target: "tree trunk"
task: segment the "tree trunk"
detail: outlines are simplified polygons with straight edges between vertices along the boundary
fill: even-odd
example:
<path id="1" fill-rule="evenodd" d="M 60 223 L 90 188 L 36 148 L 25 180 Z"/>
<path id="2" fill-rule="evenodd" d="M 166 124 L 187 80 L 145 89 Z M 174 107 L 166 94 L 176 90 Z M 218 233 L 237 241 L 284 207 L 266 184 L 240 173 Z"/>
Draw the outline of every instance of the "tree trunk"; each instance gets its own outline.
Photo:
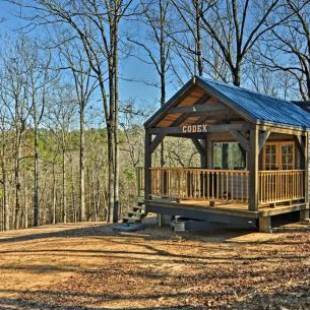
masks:
<path id="1" fill-rule="evenodd" d="M 310 100 L 310 72 L 309 75 L 306 76 L 306 80 L 307 90 L 306 89 L 307 93 L 307 98 L 308 96 L 307 100 Z M 310 60 L 309 62 L 309 69 L 310 67 Z"/>
<path id="2" fill-rule="evenodd" d="M 71 187 L 71 200 L 72 218 L 71 222 L 72 220 L 75 224 L 77 220 L 77 213 L 75 201 L 75 189 L 74 185 L 73 168 L 73 161 L 71 156 L 70 161 L 70 167 Z"/>
<path id="3" fill-rule="evenodd" d="M 198 75 L 201 76 L 203 75 L 203 68 L 202 53 L 201 34 L 201 18 L 200 14 L 201 14 L 200 10 L 201 4 L 201 0 L 194 0 L 195 12 L 196 40 L 196 59 L 198 70 Z"/>
<path id="4" fill-rule="evenodd" d="M 115 91 L 114 100 L 115 112 L 114 119 L 115 117 L 114 128 L 114 148 L 115 162 L 114 173 L 115 177 L 114 198 L 114 211 L 113 222 L 118 222 L 120 210 L 119 191 L 119 137 L 118 133 L 119 121 L 119 100 L 118 77 L 118 23 L 119 22 L 115 21 L 115 25 L 114 50 L 114 62 L 113 60 L 114 66 L 114 93 Z M 117 17 L 117 12 L 115 12 L 115 20 Z"/>
<path id="5" fill-rule="evenodd" d="M 80 159 L 79 157 L 80 163 L 80 221 L 86 221 L 86 215 L 85 196 L 85 168 L 84 149 L 85 145 L 84 124 L 84 103 L 80 103 Z"/>
<path id="6" fill-rule="evenodd" d="M 28 191 L 26 186 L 24 186 L 24 228 L 28 228 L 29 226 L 29 212 L 28 197 L 27 198 L 28 194 Z"/>
<path id="7" fill-rule="evenodd" d="M 114 144 L 113 131 L 110 124 L 108 124 L 107 129 L 108 150 L 108 166 L 109 164 L 108 171 L 108 221 L 112 223 L 114 222 L 114 212 L 115 214 L 114 205 L 114 185 L 115 187 L 114 170 L 115 165 L 114 160 Z"/>
<path id="8" fill-rule="evenodd" d="M 5 151 L 5 144 L 3 139 L 2 150 L 2 157 L 1 166 L 2 170 L 3 194 L 3 222 L 4 230 L 9 230 L 10 228 L 10 212 L 9 208 L 7 195 L 8 191 L 7 176 L 6 165 L 4 157 Z"/>
<path id="9" fill-rule="evenodd" d="M 165 39 L 165 18 L 163 10 L 162 1 L 162 0 L 159 2 L 160 10 L 160 40 L 159 44 L 160 50 L 160 101 L 161 107 L 165 104 L 166 98 L 166 75 L 165 77 L 166 69 L 166 60 Z M 160 145 L 160 164 L 162 168 L 165 165 L 164 152 L 164 142 L 162 141 Z"/>
<path id="10" fill-rule="evenodd" d="M 63 223 L 67 224 L 67 203 L 66 184 L 66 162 L 65 155 L 65 151 L 63 148 L 62 155 L 62 192 L 63 196 L 62 203 L 62 219 Z"/>
<path id="11" fill-rule="evenodd" d="M 240 62 L 237 61 L 235 68 L 234 67 L 232 71 L 233 79 L 233 83 L 234 85 L 239 87 L 241 84 L 241 66 Z"/>
<path id="12" fill-rule="evenodd" d="M 34 119 L 35 124 L 34 129 L 34 176 L 33 174 L 34 180 L 34 187 L 33 198 L 34 218 L 34 226 L 39 226 L 40 224 L 40 216 L 39 195 L 39 163 L 38 142 L 38 131 L 36 123 L 37 122 L 35 118 Z"/>
<path id="13" fill-rule="evenodd" d="M 56 180 L 55 167 L 55 163 L 53 163 L 53 218 L 52 220 L 53 224 L 56 224 L 56 213 L 57 197 Z"/>
<path id="14" fill-rule="evenodd" d="M 17 133 L 15 149 L 14 170 L 15 191 L 15 210 L 14 223 L 15 229 L 19 229 L 20 227 L 21 212 L 20 199 L 21 186 L 20 181 L 20 155 L 21 151 L 20 144 L 20 135 L 21 134 Z"/>
<path id="15" fill-rule="evenodd" d="M 109 199 L 110 211 L 109 218 L 111 223 L 114 223 L 118 221 L 119 197 L 119 164 L 118 160 L 119 154 L 118 127 L 118 20 L 117 11 L 118 9 L 116 3 L 114 3 L 112 15 L 113 17 L 110 27 L 110 49 L 112 53 L 108 60 L 109 66 L 109 96 L 110 114 L 108 128 L 109 167 L 109 179 L 110 183 L 109 190 Z"/>

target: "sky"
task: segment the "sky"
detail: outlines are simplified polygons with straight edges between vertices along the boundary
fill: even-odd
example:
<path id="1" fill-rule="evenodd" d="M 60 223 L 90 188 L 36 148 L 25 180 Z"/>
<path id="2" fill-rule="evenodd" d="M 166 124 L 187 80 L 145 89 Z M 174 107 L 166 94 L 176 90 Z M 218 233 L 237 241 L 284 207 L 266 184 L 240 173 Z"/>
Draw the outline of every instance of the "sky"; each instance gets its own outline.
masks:
<path id="1" fill-rule="evenodd" d="M 153 111 L 159 107 L 159 88 L 155 86 L 151 86 L 141 81 L 147 81 L 153 84 L 158 83 L 158 79 L 153 66 L 144 63 L 133 57 L 126 57 L 126 59 L 120 59 L 120 97 L 123 102 L 129 99 L 134 101 L 140 110 Z M 18 34 L 19 30 L 24 24 L 25 22 L 18 17 L 20 11 L 16 6 L 9 4 L 4 0 L 0 0 L 0 19 L 4 19 L 4 23 L 0 24 L 0 35 L 7 35 L 13 38 Z M 167 98 L 173 95 L 177 91 L 176 87 L 168 83 Z M 31 35 L 35 36 L 41 30 L 37 29 L 32 31 Z M 127 24 L 130 28 L 130 24 Z M 143 56 L 142 54 L 138 56 Z"/>
<path id="2" fill-rule="evenodd" d="M 159 87 L 153 86 L 159 83 L 157 74 L 153 65 L 146 64 L 140 61 L 137 57 L 130 56 L 125 58 L 121 58 L 119 67 L 120 77 L 120 99 L 122 103 L 126 103 L 129 100 L 135 103 L 136 109 L 141 110 L 149 115 L 153 112 L 158 109 L 160 105 L 159 100 L 160 92 Z M 6 34 L 13 37 L 17 35 L 19 30 L 26 22 L 18 17 L 20 9 L 4 0 L 0 0 L 0 19 L 4 19 L 4 22 L 0 26 L 0 35 Z M 139 26 L 134 22 L 126 20 L 122 24 L 122 32 L 125 41 L 128 34 L 134 35 L 134 38 L 141 41 L 147 42 L 147 32 L 145 28 L 139 24 Z M 177 82 L 174 81 L 176 80 L 172 75 L 168 77 L 167 86 L 167 93 L 166 98 L 168 99 L 177 91 L 180 86 Z M 142 48 L 136 48 L 133 53 L 137 56 L 145 59 L 145 55 Z M 32 31 L 31 36 L 42 36 L 43 30 L 37 28 Z M 254 86 L 253 85 L 249 85 L 247 79 L 243 86 L 251 88 Z M 100 103 L 97 97 L 93 104 L 99 107 Z M 283 96 L 280 91 L 277 96 Z M 296 97 L 294 92 L 292 98 Z M 183 81 L 186 82 L 186 76 Z M 274 86 L 272 82 L 271 89 Z M 264 89 L 259 91 L 265 91 Z M 32 0 L 24 0 L 28 1 Z"/>

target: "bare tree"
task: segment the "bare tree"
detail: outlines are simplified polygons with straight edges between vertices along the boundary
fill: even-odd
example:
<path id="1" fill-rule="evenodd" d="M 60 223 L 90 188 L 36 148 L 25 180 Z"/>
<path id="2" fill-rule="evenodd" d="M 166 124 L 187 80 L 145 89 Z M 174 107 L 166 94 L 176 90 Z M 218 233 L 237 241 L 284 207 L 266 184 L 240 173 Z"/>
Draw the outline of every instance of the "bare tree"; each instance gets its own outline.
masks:
<path id="1" fill-rule="evenodd" d="M 310 101 L 310 18 L 309 20 L 310 10 L 309 1 L 291 0 L 285 0 L 285 5 L 284 10 L 280 13 L 291 17 L 284 22 L 265 39 L 265 45 L 260 50 L 257 57 L 260 65 L 267 68 L 272 71 L 288 73 L 296 83 L 301 97 L 304 101 Z"/>
<path id="2" fill-rule="evenodd" d="M 263 36 L 288 19 L 287 15 L 277 18 L 275 13 L 283 7 L 282 0 L 265 0 L 261 1 L 249 0 L 222 0 L 217 2 L 205 11 L 201 11 L 201 17 L 204 30 L 208 33 L 209 42 L 208 47 L 220 57 L 221 61 L 225 63 L 230 73 L 230 77 L 234 85 L 241 85 L 242 68 L 246 62 L 246 58 L 254 46 Z"/>
<path id="3" fill-rule="evenodd" d="M 85 222 L 86 218 L 85 189 L 85 153 L 85 116 L 87 105 L 89 102 L 90 98 L 97 86 L 96 80 L 93 79 L 88 61 L 85 61 L 86 57 L 83 52 L 83 50 L 76 40 L 71 40 L 59 45 L 60 60 L 64 67 L 64 68 L 69 69 L 74 80 L 75 90 L 79 108 L 79 123 L 80 131 L 79 129 L 80 142 L 79 149 L 80 175 L 79 179 L 80 187 L 80 220 Z"/>
<path id="4" fill-rule="evenodd" d="M 2 216 L 3 221 L 2 226 L 4 230 L 10 230 L 10 210 L 8 200 L 8 193 L 9 189 L 8 180 L 9 169 L 10 165 L 9 160 L 9 154 L 11 154 L 10 146 L 10 137 L 9 133 L 12 128 L 8 118 L 9 117 L 8 113 L 7 108 L 4 104 L 1 104 L 0 115 L 1 146 L 0 150 L 1 172 L 2 177 L 1 181 L 2 189 L 2 209 L 3 207 Z M 3 88 L 1 86 L 0 93 L 1 103 L 8 101 L 2 97 L 6 95 L 2 92 Z M 3 86 L 1 81 L 0 85 Z"/>
<path id="5" fill-rule="evenodd" d="M 7 82 L 3 85 L 5 94 L 2 99 L 10 114 L 9 118 L 14 129 L 14 172 L 15 194 L 15 211 L 13 214 L 13 222 L 15 228 L 19 228 L 21 223 L 22 207 L 20 201 L 21 191 L 21 187 L 20 164 L 23 159 L 22 154 L 22 144 L 23 136 L 26 130 L 32 107 L 32 102 L 29 94 L 29 90 L 27 80 L 27 76 L 29 68 L 29 64 L 27 56 L 27 38 L 23 37 L 15 45 L 13 44 L 8 50 L 9 54 L 4 61 L 4 75 Z"/>
<path id="6" fill-rule="evenodd" d="M 160 99 L 160 105 L 163 106 L 166 101 L 167 75 L 169 68 L 169 59 L 171 48 L 171 41 L 168 37 L 169 29 L 170 0 L 148 1 L 142 0 L 141 3 L 144 18 L 141 21 L 143 25 L 147 28 L 145 37 L 141 40 L 134 38 L 128 38 L 129 41 L 144 51 L 146 58 L 144 59 L 138 58 L 146 63 L 150 64 L 154 67 L 159 79 Z M 160 145 L 160 162 L 161 166 L 164 166 L 164 141 Z"/>
<path id="7" fill-rule="evenodd" d="M 177 57 L 183 63 L 189 74 L 202 76 L 204 71 L 203 47 L 202 36 L 202 30 L 201 13 L 204 12 L 204 13 L 214 5 L 215 1 L 192 0 L 188 1 L 175 0 L 171 0 L 178 17 L 180 17 L 174 21 L 174 31 L 171 32 L 170 36 L 174 43 L 174 50 Z M 193 64 L 193 72 L 191 66 L 189 65 L 187 59 Z"/>
<path id="8" fill-rule="evenodd" d="M 40 225 L 40 213 L 39 186 L 39 173 L 40 175 L 39 166 L 39 129 L 43 116 L 45 108 L 48 84 L 53 77 L 51 75 L 49 70 L 51 59 L 51 55 L 49 54 L 43 56 L 38 53 L 39 48 L 35 43 L 28 47 L 27 57 L 29 64 L 27 72 L 27 80 L 29 95 L 31 103 L 31 107 L 30 114 L 32 118 L 33 130 L 33 137 L 34 135 L 33 144 L 34 160 L 33 167 L 34 165 L 33 174 L 33 194 L 34 226 Z"/>
<path id="9" fill-rule="evenodd" d="M 26 4 L 22 1 L 14 1 L 13 2 L 37 12 L 31 21 L 34 22 L 49 24 L 60 24 L 65 25 L 74 31 L 76 35 L 80 40 L 93 73 L 96 77 L 101 97 L 107 129 L 108 143 L 108 150 L 109 172 L 108 176 L 109 196 L 109 219 L 112 223 L 117 221 L 119 201 L 119 165 L 118 114 L 119 96 L 118 83 L 119 75 L 118 71 L 119 61 L 119 45 L 120 37 L 119 26 L 122 19 L 133 14 L 129 10 L 134 0 L 107 0 L 103 1 L 95 0 L 85 0 L 82 2 L 75 0 L 64 3 L 54 0 L 43 1 L 39 0 L 35 0 L 30 4 Z"/>
<path id="10" fill-rule="evenodd" d="M 71 95 L 72 89 L 69 85 L 63 86 L 58 86 L 53 94 L 53 102 L 48 101 L 47 109 L 48 113 L 46 116 L 45 124 L 53 134 L 56 140 L 58 147 L 61 152 L 61 166 L 62 188 L 62 200 L 61 217 L 63 223 L 67 223 L 68 219 L 68 211 L 67 202 L 68 198 L 67 191 L 67 153 L 69 148 L 70 134 L 71 128 L 73 124 L 76 113 L 76 108 L 77 106 L 76 101 Z"/>

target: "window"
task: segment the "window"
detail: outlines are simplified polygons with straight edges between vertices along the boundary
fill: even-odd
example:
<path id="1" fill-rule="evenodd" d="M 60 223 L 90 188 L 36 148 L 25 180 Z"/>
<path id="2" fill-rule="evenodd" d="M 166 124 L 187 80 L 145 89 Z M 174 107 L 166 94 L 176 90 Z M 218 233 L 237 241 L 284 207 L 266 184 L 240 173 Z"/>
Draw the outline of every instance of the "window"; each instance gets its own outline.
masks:
<path id="1" fill-rule="evenodd" d="M 213 167 L 217 169 L 244 169 L 245 167 L 245 157 L 246 159 L 245 153 L 241 148 L 239 144 L 240 143 L 232 142 L 217 142 L 213 144 Z"/>
<path id="2" fill-rule="evenodd" d="M 263 155 L 263 170 L 289 170 L 294 169 L 295 165 L 295 153 L 294 142 L 272 142 L 267 144 L 264 148 Z"/>

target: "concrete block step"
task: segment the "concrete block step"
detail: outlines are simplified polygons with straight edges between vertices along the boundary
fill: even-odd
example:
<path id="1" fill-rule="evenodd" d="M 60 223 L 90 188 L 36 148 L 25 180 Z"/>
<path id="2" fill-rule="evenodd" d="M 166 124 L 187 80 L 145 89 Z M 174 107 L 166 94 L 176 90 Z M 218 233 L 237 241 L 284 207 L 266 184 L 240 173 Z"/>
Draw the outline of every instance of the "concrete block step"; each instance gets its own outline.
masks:
<path id="1" fill-rule="evenodd" d="M 138 211 L 128 211 L 127 215 L 129 216 L 127 217 L 134 217 L 132 216 L 141 217 L 142 215 L 142 213 Z"/>
<path id="2" fill-rule="evenodd" d="M 132 208 L 134 212 L 135 211 L 144 211 L 144 206 L 142 205 L 139 205 L 135 206 Z"/>
<path id="3" fill-rule="evenodd" d="M 141 217 L 138 217 L 135 216 L 131 217 L 124 217 L 123 219 L 123 223 L 140 223 L 141 221 Z"/>

